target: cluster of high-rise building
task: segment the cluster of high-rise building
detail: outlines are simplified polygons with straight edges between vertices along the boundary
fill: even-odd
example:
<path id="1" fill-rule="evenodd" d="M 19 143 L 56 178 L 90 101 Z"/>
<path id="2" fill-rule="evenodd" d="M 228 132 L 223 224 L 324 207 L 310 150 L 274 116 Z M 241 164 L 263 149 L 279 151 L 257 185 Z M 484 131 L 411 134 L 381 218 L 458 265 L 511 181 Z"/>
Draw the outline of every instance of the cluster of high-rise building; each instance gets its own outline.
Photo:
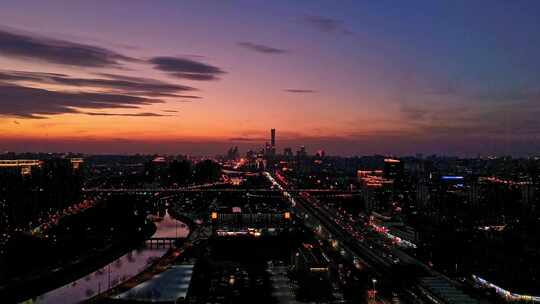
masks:
<path id="1" fill-rule="evenodd" d="M 298 164 L 307 159 L 309 157 L 305 146 L 300 146 L 295 153 L 291 147 L 284 147 L 281 155 L 278 151 L 276 140 L 276 129 L 272 128 L 270 131 L 270 140 L 266 142 L 264 148 L 258 151 L 251 150 L 247 152 L 244 159 L 246 162 L 244 166 L 251 169 L 259 169 L 259 170 L 276 168 L 278 164 L 284 162 Z M 229 159 L 238 159 L 239 157 L 237 153 L 238 151 L 236 146 L 228 150 L 227 157 Z M 317 153 L 317 157 L 324 158 L 325 154 L 324 150 L 319 150 Z"/>

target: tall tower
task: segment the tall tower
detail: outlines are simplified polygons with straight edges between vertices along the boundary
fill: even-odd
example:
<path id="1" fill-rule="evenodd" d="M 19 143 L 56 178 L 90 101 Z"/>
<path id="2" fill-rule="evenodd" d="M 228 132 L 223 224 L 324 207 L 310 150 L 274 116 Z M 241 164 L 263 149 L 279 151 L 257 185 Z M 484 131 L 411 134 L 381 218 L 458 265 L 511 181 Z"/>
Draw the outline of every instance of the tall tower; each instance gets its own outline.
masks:
<path id="1" fill-rule="evenodd" d="M 276 130 L 275 129 L 271 129 L 271 147 L 274 148 L 275 148 L 275 135 L 276 131 L 275 133 Z"/>

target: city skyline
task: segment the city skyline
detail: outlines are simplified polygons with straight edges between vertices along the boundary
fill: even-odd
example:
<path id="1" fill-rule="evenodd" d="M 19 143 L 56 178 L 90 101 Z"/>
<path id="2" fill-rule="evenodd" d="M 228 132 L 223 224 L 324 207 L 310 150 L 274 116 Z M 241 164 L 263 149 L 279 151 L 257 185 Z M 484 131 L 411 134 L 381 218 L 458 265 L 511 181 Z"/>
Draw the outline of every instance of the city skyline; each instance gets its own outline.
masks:
<path id="1" fill-rule="evenodd" d="M 540 89 L 540 2 L 536 0 L 375 1 L 281 0 L 189 0 L 131 1 L 0 0 L 0 302 L 48 304 L 113 303 L 253 304 L 297 303 L 358 304 L 487 304 L 540 303 Z"/>
<path id="2" fill-rule="evenodd" d="M 112 3 L 80 3 L 19 1 L 2 3 L 0 15 L 0 150 L 23 151 L 106 153 L 186 153 L 200 155 L 222 153 L 233 144 L 244 150 L 262 147 L 269 138 L 268 129 L 278 129 L 277 151 L 305 145 L 310 153 L 322 148 L 332 155 L 435 153 L 447 155 L 470 156 L 494 154 L 523 156 L 532 155 L 538 150 L 539 76 L 540 61 L 536 55 L 540 50 L 536 17 L 540 11 L 540 5 L 532 0 L 515 3 L 496 1 L 437 3 L 422 0 L 398 4 L 385 1 L 373 3 L 312 1 L 299 3 L 246 1 L 228 2 L 165 1 L 158 7 L 148 2 Z"/>

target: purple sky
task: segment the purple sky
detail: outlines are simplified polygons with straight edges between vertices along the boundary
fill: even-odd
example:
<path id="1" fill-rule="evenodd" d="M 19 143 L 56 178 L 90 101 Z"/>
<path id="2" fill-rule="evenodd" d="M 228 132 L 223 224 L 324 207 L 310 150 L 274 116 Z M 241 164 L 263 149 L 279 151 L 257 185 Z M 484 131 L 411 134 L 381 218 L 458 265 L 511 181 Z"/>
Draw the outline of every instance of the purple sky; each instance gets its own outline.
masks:
<path id="1" fill-rule="evenodd" d="M 268 140 L 270 127 L 278 129 L 278 148 L 306 146 L 310 152 L 323 148 L 332 154 L 352 155 L 377 153 L 396 154 L 433 153 L 459 155 L 496 154 L 532 155 L 538 151 L 540 100 L 540 25 L 537 21 L 540 5 L 539 1 L 406 1 L 352 1 L 158 1 L 1 1 L 0 17 L 0 149 L 20 151 L 77 151 L 95 153 L 131 153 L 142 152 L 208 154 L 223 153 L 230 145 L 238 145 L 244 150 L 261 146 Z"/>

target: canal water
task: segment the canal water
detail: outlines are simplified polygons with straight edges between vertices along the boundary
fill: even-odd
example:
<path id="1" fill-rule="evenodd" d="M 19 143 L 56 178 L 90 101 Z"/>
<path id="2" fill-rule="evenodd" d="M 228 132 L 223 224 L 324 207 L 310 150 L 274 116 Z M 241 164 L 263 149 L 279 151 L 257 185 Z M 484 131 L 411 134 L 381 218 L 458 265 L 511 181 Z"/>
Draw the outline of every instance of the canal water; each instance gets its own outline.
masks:
<path id="1" fill-rule="evenodd" d="M 162 248 L 158 249 L 154 248 L 140 248 L 129 252 L 102 268 L 95 271 L 70 283 L 37 297 L 32 303 L 63 304 L 72 304 L 81 302 L 97 294 L 117 285 L 139 273 L 149 266 L 152 262 L 165 254 L 167 249 Z M 184 224 L 174 219 L 167 212 L 162 220 L 155 223 L 157 228 L 153 237 L 170 237 L 187 238 L 190 229 Z"/>

